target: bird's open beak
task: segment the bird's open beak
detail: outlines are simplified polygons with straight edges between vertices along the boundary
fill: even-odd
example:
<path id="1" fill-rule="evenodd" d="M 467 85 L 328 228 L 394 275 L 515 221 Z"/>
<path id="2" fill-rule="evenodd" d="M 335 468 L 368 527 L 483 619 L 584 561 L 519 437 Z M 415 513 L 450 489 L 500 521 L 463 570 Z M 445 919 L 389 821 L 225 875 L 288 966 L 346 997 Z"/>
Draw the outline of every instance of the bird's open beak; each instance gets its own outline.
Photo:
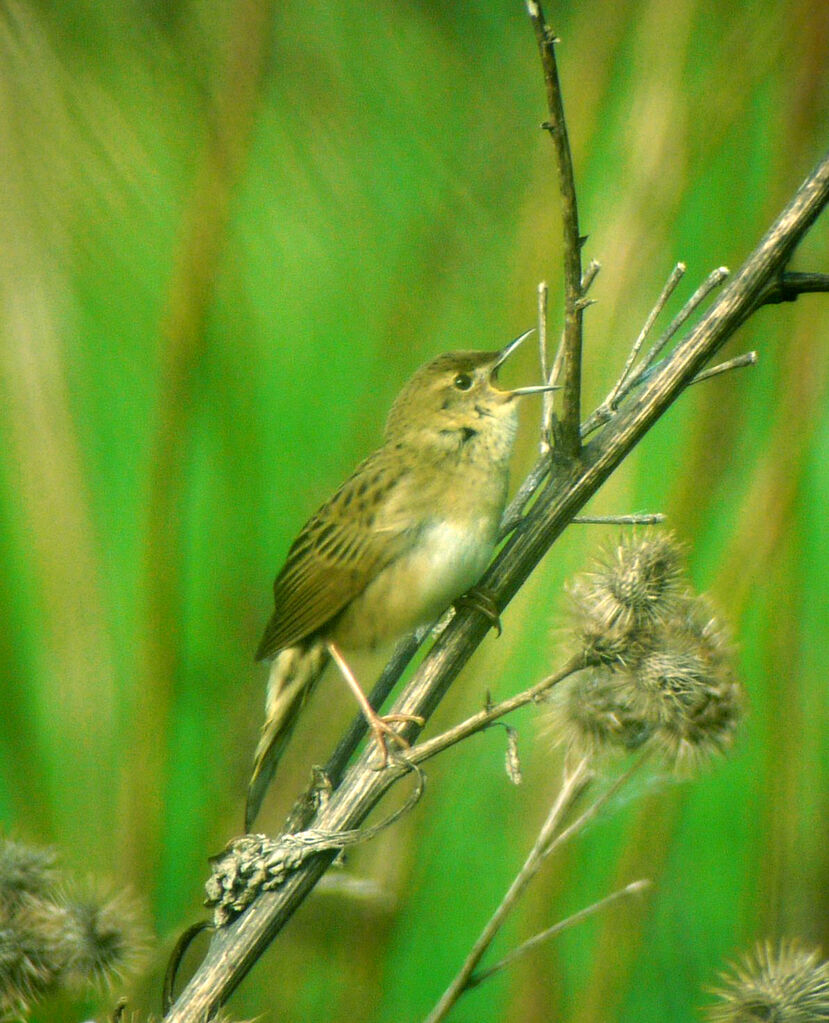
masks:
<path id="1" fill-rule="evenodd" d="M 534 394 L 552 392 L 560 389 L 560 385 L 532 385 L 524 387 L 513 389 L 508 392 L 512 397 L 517 397 Z"/>
<path id="2" fill-rule="evenodd" d="M 535 332 L 535 328 L 531 328 L 511 342 L 501 350 L 492 368 L 492 373 L 495 373 L 499 368 L 520 345 Z"/>
<path id="3" fill-rule="evenodd" d="M 535 328 L 530 328 L 502 349 L 499 353 L 491 369 L 491 379 L 497 379 L 497 372 L 500 367 L 523 342 L 535 332 Z M 510 398 L 539 393 L 543 393 L 558 390 L 558 385 L 542 384 L 513 389 L 503 393 Z"/>

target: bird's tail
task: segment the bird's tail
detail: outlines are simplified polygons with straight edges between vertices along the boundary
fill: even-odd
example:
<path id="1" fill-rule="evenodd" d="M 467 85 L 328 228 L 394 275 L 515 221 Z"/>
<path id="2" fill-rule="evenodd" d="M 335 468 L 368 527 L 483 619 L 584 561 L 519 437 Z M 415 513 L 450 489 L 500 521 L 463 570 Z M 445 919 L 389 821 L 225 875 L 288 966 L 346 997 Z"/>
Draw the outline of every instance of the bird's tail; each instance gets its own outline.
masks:
<path id="1" fill-rule="evenodd" d="M 327 664 L 329 656 L 323 643 L 314 642 L 308 645 L 295 646 L 280 651 L 272 661 L 267 690 L 265 720 L 255 754 L 253 772 L 248 788 L 245 816 L 245 829 L 249 832 L 258 813 L 266 791 L 273 777 L 280 758 L 290 738 L 300 711 Z"/>

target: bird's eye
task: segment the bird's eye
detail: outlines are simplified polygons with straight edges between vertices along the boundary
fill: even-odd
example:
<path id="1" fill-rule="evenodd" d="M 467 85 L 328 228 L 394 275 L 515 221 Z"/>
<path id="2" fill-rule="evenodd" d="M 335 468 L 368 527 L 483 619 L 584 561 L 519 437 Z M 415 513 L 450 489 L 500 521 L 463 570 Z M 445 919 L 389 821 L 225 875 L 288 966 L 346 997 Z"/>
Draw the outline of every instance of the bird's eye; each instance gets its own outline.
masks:
<path id="1" fill-rule="evenodd" d="M 453 383 L 456 389 L 463 391 L 469 390 L 471 388 L 473 381 L 471 376 L 466 373 L 459 373 L 454 379 Z"/>

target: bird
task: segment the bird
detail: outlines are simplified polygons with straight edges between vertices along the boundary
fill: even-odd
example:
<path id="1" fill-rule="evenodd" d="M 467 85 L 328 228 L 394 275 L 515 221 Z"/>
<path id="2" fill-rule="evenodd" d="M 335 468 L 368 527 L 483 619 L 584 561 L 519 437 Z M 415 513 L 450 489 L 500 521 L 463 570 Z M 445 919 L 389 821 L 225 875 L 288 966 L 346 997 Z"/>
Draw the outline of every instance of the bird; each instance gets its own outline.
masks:
<path id="1" fill-rule="evenodd" d="M 303 706 L 332 659 L 356 697 L 386 763 L 388 739 L 408 746 L 392 727 L 411 716 L 380 716 L 372 709 L 346 659 L 345 651 L 374 649 L 431 622 L 478 583 L 494 552 L 507 495 L 508 466 L 517 430 L 517 398 L 555 388 L 547 384 L 507 390 L 498 387 L 498 373 L 505 360 L 533 331 L 529 330 L 498 351 L 454 351 L 440 355 L 419 368 L 404 386 L 388 414 L 382 445 L 367 457 L 306 523 L 291 546 L 273 585 L 274 608 L 256 652 L 257 661 L 270 661 L 265 714 L 247 794 L 244 826 L 249 833 Z"/>

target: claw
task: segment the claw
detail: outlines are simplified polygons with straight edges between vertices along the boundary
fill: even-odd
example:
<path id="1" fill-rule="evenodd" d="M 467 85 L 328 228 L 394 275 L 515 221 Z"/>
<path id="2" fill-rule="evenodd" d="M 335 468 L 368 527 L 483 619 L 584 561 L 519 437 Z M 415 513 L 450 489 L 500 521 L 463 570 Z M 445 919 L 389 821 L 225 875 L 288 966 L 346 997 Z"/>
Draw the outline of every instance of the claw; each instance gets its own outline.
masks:
<path id="1" fill-rule="evenodd" d="M 382 768 L 387 767 L 389 760 L 388 738 L 405 750 L 410 747 L 410 743 L 391 726 L 395 723 L 413 723 L 421 727 L 425 724 L 425 719 L 418 715 L 397 713 L 381 716 L 377 714 L 368 701 L 350 667 L 335 642 L 327 641 L 327 648 L 358 702 L 364 717 L 372 732 L 382 756 Z"/>
<path id="2" fill-rule="evenodd" d="M 375 715 L 368 722 L 372 730 L 374 738 L 382 757 L 381 769 L 388 765 L 390 754 L 387 739 L 392 741 L 405 750 L 410 748 L 410 742 L 393 728 L 391 723 L 414 723 L 421 727 L 425 724 L 425 719 L 419 715 L 399 714 Z"/>
<path id="3" fill-rule="evenodd" d="M 483 615 L 496 630 L 498 636 L 502 635 L 502 628 L 498 606 L 492 594 L 485 590 L 474 586 L 466 593 L 462 595 L 454 602 L 456 607 L 467 607 L 477 611 Z"/>

